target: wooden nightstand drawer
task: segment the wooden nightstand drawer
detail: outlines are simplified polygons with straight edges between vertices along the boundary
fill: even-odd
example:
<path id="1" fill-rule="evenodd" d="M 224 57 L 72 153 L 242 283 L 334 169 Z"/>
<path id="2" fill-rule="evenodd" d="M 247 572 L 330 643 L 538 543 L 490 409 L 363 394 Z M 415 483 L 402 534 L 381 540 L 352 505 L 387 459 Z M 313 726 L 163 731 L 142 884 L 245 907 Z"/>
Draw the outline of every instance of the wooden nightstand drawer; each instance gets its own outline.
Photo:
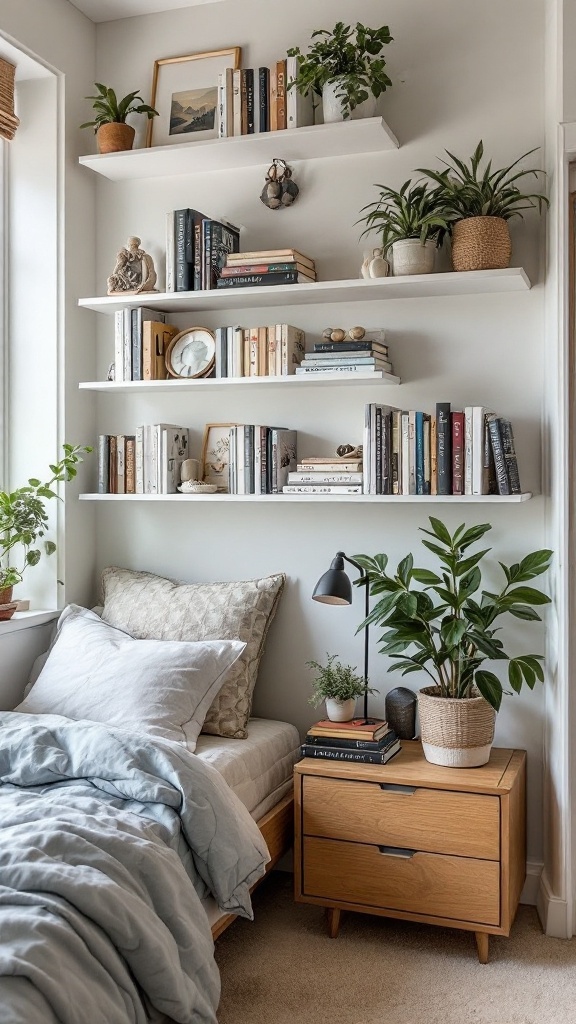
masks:
<path id="1" fill-rule="evenodd" d="M 436 853 L 496 860 L 500 858 L 500 806 L 499 797 L 407 786 L 401 787 L 384 784 L 308 776 L 303 778 L 303 834 L 373 844 L 401 847 Z"/>
<path id="2" fill-rule="evenodd" d="M 381 852 L 378 846 L 316 838 L 303 837 L 303 895 L 379 908 L 496 926 L 500 924 L 500 868 L 497 862 L 417 852 L 408 858 Z"/>

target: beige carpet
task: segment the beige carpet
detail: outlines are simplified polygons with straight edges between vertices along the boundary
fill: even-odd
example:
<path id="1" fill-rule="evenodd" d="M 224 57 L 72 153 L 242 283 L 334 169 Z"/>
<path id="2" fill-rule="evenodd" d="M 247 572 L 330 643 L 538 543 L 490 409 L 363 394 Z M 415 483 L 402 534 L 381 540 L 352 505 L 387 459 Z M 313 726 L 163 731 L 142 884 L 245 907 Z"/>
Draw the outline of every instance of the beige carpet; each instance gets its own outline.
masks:
<path id="1" fill-rule="evenodd" d="M 543 937 L 534 907 L 520 907 L 510 939 L 490 938 L 490 963 L 484 967 L 477 962 L 473 934 L 355 914 L 344 915 L 339 937 L 333 941 L 326 936 L 322 909 L 292 902 L 291 876 L 276 871 L 254 896 L 256 922 L 237 921 L 216 943 L 216 955 L 222 976 L 222 995 L 218 1024 L 576 1024 L 576 943 Z"/>

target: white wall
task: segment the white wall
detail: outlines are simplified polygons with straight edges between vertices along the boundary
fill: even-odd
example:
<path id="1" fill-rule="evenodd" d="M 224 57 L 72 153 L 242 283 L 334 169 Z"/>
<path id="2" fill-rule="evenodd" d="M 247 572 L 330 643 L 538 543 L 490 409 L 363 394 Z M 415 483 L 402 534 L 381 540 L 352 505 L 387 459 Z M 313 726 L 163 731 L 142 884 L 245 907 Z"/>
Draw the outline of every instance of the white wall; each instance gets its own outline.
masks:
<path id="1" fill-rule="evenodd" d="M 467 157 L 481 136 L 495 162 L 509 162 L 531 147 L 543 145 L 543 0 L 490 0 L 480 8 L 468 0 L 440 0 L 431 7 L 425 0 L 391 0 L 384 13 L 377 0 L 292 1 L 288 17 L 264 18 L 261 0 L 228 0 L 219 4 L 100 25 L 97 30 L 98 78 L 123 92 L 139 87 L 148 98 L 153 61 L 160 57 L 241 44 L 245 67 L 273 62 L 291 44 L 305 45 L 313 28 L 332 27 L 338 18 L 357 18 L 372 26 L 387 21 L 395 40 L 386 53 L 394 86 L 384 97 L 381 110 L 401 142 L 400 151 L 293 166 L 302 194 L 291 210 L 271 213 L 258 201 L 266 167 L 194 177 L 121 184 L 98 182 L 98 292 L 103 293 L 118 247 L 133 233 L 161 261 L 166 210 L 189 205 L 242 224 L 245 248 L 291 244 L 316 258 L 321 278 L 357 277 L 366 242 L 359 243 L 355 223 L 361 206 L 374 198 L 374 181 L 399 186 L 418 166 L 433 165 L 445 147 Z M 406 382 L 400 390 L 338 389 L 295 395 L 266 391 L 249 399 L 241 392 L 215 396 L 97 399 L 100 432 L 127 432 L 144 421 L 181 421 L 192 428 L 193 446 L 198 454 L 203 424 L 214 419 L 283 423 L 300 429 L 300 454 L 332 451 L 339 441 L 360 441 L 364 402 L 378 400 L 431 411 L 436 400 L 451 400 L 454 407 L 484 403 L 512 417 L 517 437 L 523 486 L 539 492 L 543 357 L 542 231 L 535 217 L 513 226 L 515 264 L 524 264 L 536 286 L 527 294 L 277 309 L 273 318 L 303 326 L 311 337 L 328 325 L 386 327 L 395 368 Z M 425 509 L 408 506 L 192 506 L 102 506 L 97 517 L 97 566 L 113 563 L 194 580 L 238 578 L 283 570 L 290 580 L 268 643 L 256 696 L 256 712 L 294 721 L 302 730 L 316 715 L 307 703 L 310 677 L 304 662 L 330 651 L 358 665 L 363 645 L 353 633 L 362 615 L 360 600 L 351 609 L 330 609 L 310 602 L 312 587 L 338 548 L 349 553 L 387 551 L 394 563 L 409 550 L 420 553 L 418 528 L 426 523 Z M 542 691 L 507 700 L 498 721 L 497 743 L 528 748 L 529 756 L 529 860 L 542 860 L 542 695 Z M 457 509 L 430 505 L 447 523 L 492 521 L 494 555 L 508 562 L 545 543 L 545 502 L 538 497 L 527 505 Z M 381 692 L 372 707 L 381 712 L 386 689 L 399 683 L 372 645 L 371 678 Z M 100 376 L 112 357 L 112 319 L 98 317 Z M 507 632 L 514 650 L 542 650 L 543 634 L 515 628 Z M 203 324 L 265 322 L 271 317 L 256 310 L 225 319 L 206 313 Z M 270 140 L 270 158 L 283 155 L 281 135 Z"/>
<path id="2" fill-rule="evenodd" d="M 21 699 L 35 659 L 48 649 L 53 628 L 53 623 L 49 622 L 41 625 L 3 634 L 0 640 L 0 710 L 12 710 Z"/>

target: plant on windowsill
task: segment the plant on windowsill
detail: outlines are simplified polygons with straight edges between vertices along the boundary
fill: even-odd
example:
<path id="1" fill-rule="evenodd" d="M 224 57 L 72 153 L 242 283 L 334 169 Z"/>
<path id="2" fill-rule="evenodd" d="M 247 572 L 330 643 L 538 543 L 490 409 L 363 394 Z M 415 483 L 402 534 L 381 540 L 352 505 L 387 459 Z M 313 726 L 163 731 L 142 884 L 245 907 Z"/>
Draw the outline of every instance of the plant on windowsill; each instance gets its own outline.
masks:
<path id="1" fill-rule="evenodd" d="M 365 692 L 376 693 L 374 689 L 367 686 L 363 677 L 357 675 L 354 668 L 337 661 L 337 655 L 327 655 L 327 665 L 322 665 L 314 660 L 306 663 L 309 668 L 316 670 L 316 676 L 312 683 L 312 695 L 308 701 L 316 708 L 324 701 L 328 718 L 332 721 L 349 721 L 354 717 L 356 698 L 364 696 Z"/>
<path id="2" fill-rule="evenodd" d="M 360 212 L 369 211 L 359 222 L 367 224 L 360 237 L 373 233 L 379 233 L 384 256 L 391 252 L 394 276 L 428 273 L 433 272 L 435 250 L 441 246 L 449 227 L 441 187 L 431 188 L 423 182 L 413 183 L 409 178 L 398 191 L 383 185 L 374 185 L 381 191 L 378 200 L 363 207 Z"/>
<path id="3" fill-rule="evenodd" d="M 482 139 L 467 163 L 446 150 L 451 162 L 442 161 L 447 169 L 441 171 L 419 168 L 420 172 L 432 179 L 439 187 L 449 221 L 452 244 L 452 263 L 454 271 L 464 271 L 488 269 L 504 269 L 510 265 L 511 243 L 508 222 L 514 216 L 523 217 L 523 211 L 538 207 L 540 214 L 544 206 L 550 206 L 547 197 L 541 193 L 526 194 L 516 185 L 520 178 L 530 175 L 536 176 L 546 173 L 539 169 L 517 170 L 518 164 L 537 150 L 532 149 L 504 168 L 493 170 L 489 159 L 481 171 L 480 164 L 484 155 Z"/>
<path id="4" fill-rule="evenodd" d="M 129 93 L 119 101 L 114 90 L 100 83 L 95 83 L 99 95 L 84 97 L 93 101 L 95 116 L 93 121 L 83 123 L 80 128 L 93 127 L 97 136 L 98 150 L 102 153 L 130 150 L 133 144 L 136 129 L 126 123 L 126 118 L 133 113 L 146 113 L 149 120 L 153 117 L 158 115 L 158 111 L 143 102 L 138 90 Z"/>
<path id="5" fill-rule="evenodd" d="M 374 116 L 376 99 L 393 83 L 385 72 L 386 62 L 381 55 L 384 46 L 392 41 L 389 29 L 386 25 L 374 30 L 358 22 L 354 28 L 339 21 L 332 31 L 318 29 L 312 33 L 312 42 L 307 54 L 303 54 L 298 46 L 288 49 L 288 56 L 300 57 L 296 79 L 288 84 L 288 88 L 296 88 L 304 97 L 311 93 L 322 96 L 324 123 Z"/>
<path id="6" fill-rule="evenodd" d="M 430 762 L 452 767 L 474 767 L 488 762 L 496 717 L 505 691 L 499 677 L 482 667 L 485 661 L 508 661 L 508 681 L 513 691 L 519 693 L 524 683 L 532 690 L 537 680 L 544 681 L 540 655 L 509 656 L 497 634 L 496 620 L 505 613 L 525 621 L 541 621 L 534 607 L 546 604 L 551 600 L 544 592 L 524 584 L 547 571 L 553 553 L 547 549 L 532 552 L 510 567 L 499 561 L 506 581 L 498 593 L 482 588 L 481 564 L 491 549 L 484 549 L 471 555 L 469 550 L 492 528 L 488 523 L 467 528 L 463 523 L 452 535 L 440 520 L 429 516 L 431 530 L 420 528 L 431 540 L 421 541 L 440 561 L 439 573 L 416 567 L 411 553 L 400 562 L 394 575 L 387 575 L 387 555 L 354 556 L 367 573 L 371 594 L 380 598 L 360 629 L 370 622 L 385 627 L 380 652 L 396 660 L 388 671 L 427 673 L 433 684 L 421 690 L 418 701 L 424 754 Z"/>
<path id="7" fill-rule="evenodd" d="M 53 489 L 55 484 L 69 481 L 75 477 L 77 464 L 83 461 L 83 455 L 92 451 L 91 447 L 63 444 L 64 456 L 59 462 L 49 466 L 52 476 L 46 483 L 34 477 L 28 480 L 28 484 L 11 492 L 0 491 L 0 620 L 7 620 L 13 616 L 17 603 L 12 601 L 13 587 L 21 582 L 26 569 L 39 563 L 43 552 L 48 555 L 55 553 L 56 545 L 53 541 L 44 539 L 48 520 L 45 504 L 46 500 L 59 497 Z"/>

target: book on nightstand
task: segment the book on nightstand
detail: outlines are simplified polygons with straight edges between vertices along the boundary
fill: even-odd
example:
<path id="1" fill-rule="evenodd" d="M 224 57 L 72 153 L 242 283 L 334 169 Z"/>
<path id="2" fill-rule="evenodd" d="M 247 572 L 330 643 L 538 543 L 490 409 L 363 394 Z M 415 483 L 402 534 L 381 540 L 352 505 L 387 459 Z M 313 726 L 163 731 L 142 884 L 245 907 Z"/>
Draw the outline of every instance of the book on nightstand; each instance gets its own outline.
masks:
<path id="1" fill-rule="evenodd" d="M 381 752 L 397 740 L 397 736 L 393 730 L 388 729 L 384 735 L 377 740 L 373 740 L 361 738 L 348 738 L 333 734 L 321 736 L 310 733 L 306 734 L 304 743 L 316 747 L 336 747 L 345 749 L 362 750 Z"/>
<path id="2" fill-rule="evenodd" d="M 312 758 L 376 764 L 382 765 L 386 763 L 400 751 L 401 747 L 400 742 L 397 738 L 385 748 L 379 751 L 356 749 L 351 749 L 335 746 L 317 746 L 313 744 L 304 743 L 301 747 L 302 756 Z"/>
<path id="3" fill-rule="evenodd" d="M 309 728 L 308 735 L 315 737 L 320 736 L 370 740 L 375 741 L 379 740 L 389 732 L 389 726 L 385 720 L 371 719 L 366 722 L 364 718 L 356 718 L 345 722 L 335 722 L 329 719 L 319 721 Z"/>

